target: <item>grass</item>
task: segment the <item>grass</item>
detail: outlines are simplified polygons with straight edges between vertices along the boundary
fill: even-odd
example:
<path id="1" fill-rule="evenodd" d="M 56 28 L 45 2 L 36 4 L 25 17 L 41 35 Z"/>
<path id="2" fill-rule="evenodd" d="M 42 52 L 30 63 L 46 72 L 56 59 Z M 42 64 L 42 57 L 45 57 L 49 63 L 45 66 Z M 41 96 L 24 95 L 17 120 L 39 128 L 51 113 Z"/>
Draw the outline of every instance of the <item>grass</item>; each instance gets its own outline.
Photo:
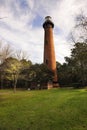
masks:
<path id="1" fill-rule="evenodd" d="M 81 89 L 77 90 L 73 89 L 69 90 L 70 89 L 52 89 L 52 90 L 24 91 L 17 91 L 16 93 L 12 93 L 14 92 L 10 90 L 0 90 L 0 130 L 87 130 L 87 92 L 85 89 Z"/>

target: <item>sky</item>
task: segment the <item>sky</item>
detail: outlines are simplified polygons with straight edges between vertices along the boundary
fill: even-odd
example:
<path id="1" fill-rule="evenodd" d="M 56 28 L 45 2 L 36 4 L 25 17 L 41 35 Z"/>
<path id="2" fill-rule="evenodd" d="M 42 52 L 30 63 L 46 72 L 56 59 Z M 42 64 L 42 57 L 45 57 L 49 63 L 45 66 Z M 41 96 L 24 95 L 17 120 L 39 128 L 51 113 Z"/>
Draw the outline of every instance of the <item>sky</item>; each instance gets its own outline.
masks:
<path id="1" fill-rule="evenodd" d="M 0 41 L 3 41 L 3 43 L 7 43 L 11 45 L 15 50 L 21 50 L 26 51 L 29 56 L 29 59 L 34 63 L 41 63 L 43 62 L 44 42 L 44 30 L 42 26 L 44 21 L 44 18 L 47 16 L 51 16 L 54 23 L 54 28 L 53 32 L 54 36 L 54 43 L 55 47 L 56 61 L 63 63 L 65 62 L 64 57 L 69 56 L 70 56 L 70 54 L 72 46 L 72 41 L 68 38 L 70 33 L 75 25 L 75 19 L 78 14 L 82 12 L 81 11 L 86 15 L 87 15 L 87 0 L 0 0 L 0 18 L 4 18 L 2 19 L 0 19 Z"/>

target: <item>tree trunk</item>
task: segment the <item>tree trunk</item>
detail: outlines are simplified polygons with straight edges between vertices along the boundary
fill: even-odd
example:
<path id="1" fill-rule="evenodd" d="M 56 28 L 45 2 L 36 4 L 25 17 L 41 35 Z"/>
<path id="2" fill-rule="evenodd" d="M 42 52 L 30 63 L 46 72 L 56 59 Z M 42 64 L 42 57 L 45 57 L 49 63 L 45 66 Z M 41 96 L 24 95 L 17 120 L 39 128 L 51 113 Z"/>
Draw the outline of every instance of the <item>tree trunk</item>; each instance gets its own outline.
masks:
<path id="1" fill-rule="evenodd" d="M 14 74 L 14 94 L 16 92 L 16 88 L 17 82 L 17 76 L 18 75 Z"/>
<path id="2" fill-rule="evenodd" d="M 1 89 L 3 89 L 3 76 L 1 76 Z"/>

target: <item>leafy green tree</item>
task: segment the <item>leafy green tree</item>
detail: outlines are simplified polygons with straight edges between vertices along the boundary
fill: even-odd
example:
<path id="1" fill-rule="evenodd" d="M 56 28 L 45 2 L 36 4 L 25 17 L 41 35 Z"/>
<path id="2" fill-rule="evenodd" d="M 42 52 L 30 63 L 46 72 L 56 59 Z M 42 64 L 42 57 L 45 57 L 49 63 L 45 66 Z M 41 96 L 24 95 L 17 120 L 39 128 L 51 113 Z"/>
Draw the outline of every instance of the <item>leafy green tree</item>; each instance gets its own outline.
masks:
<path id="1" fill-rule="evenodd" d="M 16 91 L 16 87 L 18 79 L 21 69 L 21 65 L 20 61 L 17 60 L 17 59 L 10 57 L 11 58 L 7 58 L 1 66 L 2 72 L 3 70 L 4 78 L 8 80 L 13 81 L 14 91 L 15 92 Z"/>
<path id="2" fill-rule="evenodd" d="M 71 57 L 65 57 L 65 61 L 67 62 L 62 65 L 59 64 L 58 70 L 58 74 L 60 86 L 70 86 L 79 87 L 86 86 L 87 84 L 87 44 L 85 43 L 76 43 L 71 51 Z"/>
<path id="3" fill-rule="evenodd" d="M 25 73 L 26 77 L 25 77 L 29 82 L 37 84 L 36 85 L 35 87 L 37 88 L 38 86 L 40 90 L 42 84 L 48 82 L 50 80 L 52 80 L 53 73 L 43 64 L 35 64 L 31 66 L 31 67 L 24 70 L 23 73 Z M 39 83 L 39 87 L 38 85 Z"/>
<path id="4" fill-rule="evenodd" d="M 21 61 L 20 59 L 21 66 L 21 70 L 18 82 L 18 85 L 22 87 L 23 88 L 27 88 L 28 86 L 29 79 L 28 79 L 26 75 L 27 75 L 28 72 L 25 70 L 27 70 L 32 66 L 32 62 L 29 60 L 27 61 L 26 59 L 22 59 Z"/>
<path id="5" fill-rule="evenodd" d="M 78 81 L 82 83 L 82 87 L 83 86 L 86 84 L 87 80 L 87 44 L 85 43 L 77 43 L 74 45 L 74 49 L 73 47 L 71 57 L 74 63 L 74 71 L 75 69 L 78 75 L 78 77 L 80 81 Z"/>
<path id="6" fill-rule="evenodd" d="M 27 61 L 24 59 L 23 58 L 20 62 L 18 59 L 10 57 L 11 58 L 7 58 L 0 66 L 0 74 L 1 84 L 1 88 L 3 88 L 3 85 L 4 81 L 8 81 L 13 82 L 14 90 L 15 91 L 16 91 L 16 87 L 19 86 L 17 85 L 25 87 L 25 85 L 27 82 L 26 77 L 25 79 L 25 74 L 21 72 L 24 72 L 22 71 L 28 68 L 32 65 L 32 62 L 31 61 Z M 4 85 L 6 86 L 5 83 Z"/>

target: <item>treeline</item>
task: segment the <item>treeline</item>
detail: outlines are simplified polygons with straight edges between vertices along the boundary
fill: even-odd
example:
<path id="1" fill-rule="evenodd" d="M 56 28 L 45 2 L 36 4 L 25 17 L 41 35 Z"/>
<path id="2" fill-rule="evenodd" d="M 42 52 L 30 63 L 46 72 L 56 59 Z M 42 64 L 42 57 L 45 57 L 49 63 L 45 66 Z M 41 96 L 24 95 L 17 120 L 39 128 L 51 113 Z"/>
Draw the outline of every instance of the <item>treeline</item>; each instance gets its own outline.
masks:
<path id="1" fill-rule="evenodd" d="M 52 81 L 52 77 L 53 75 L 51 71 L 43 64 L 34 64 L 29 60 L 25 59 L 27 58 L 22 57 L 22 59 L 20 58 L 15 58 L 10 55 L 7 55 L 9 56 L 5 58 L 5 55 L 0 65 L 0 88 L 14 88 L 14 92 L 16 89 L 16 88 L 20 88 L 29 89 L 27 88 L 34 89 L 43 89 L 44 86 L 43 85 L 49 81 Z M 85 43 L 76 43 L 71 51 L 71 57 L 65 57 L 65 63 L 61 64 L 58 61 L 57 63 L 58 81 L 60 85 L 60 87 L 82 87 L 87 86 L 87 44 Z M 4 50 L 3 52 L 5 53 Z"/>
<path id="2" fill-rule="evenodd" d="M 73 46 L 75 47 L 71 50 L 71 57 L 65 57 L 65 61 L 67 62 L 62 65 L 58 63 L 57 62 L 57 67 L 59 79 L 59 84 L 60 82 L 61 86 L 67 86 L 78 87 L 82 87 L 87 86 L 87 44 L 85 43 L 77 43 Z"/>
<path id="3" fill-rule="evenodd" d="M 87 16 L 82 13 L 84 12 L 82 12 L 76 17 L 75 21 L 76 19 L 76 24 L 71 33 L 70 34 L 70 38 L 74 44 L 73 48 L 71 50 L 71 57 L 65 57 L 65 63 L 63 65 L 59 64 L 57 65 L 58 70 L 59 82 L 61 85 L 62 86 L 67 86 L 78 87 L 82 87 L 87 86 Z"/>
<path id="4" fill-rule="evenodd" d="M 44 64 L 32 64 L 32 62 L 23 57 L 19 58 L 21 56 L 18 56 L 18 58 L 12 57 L 10 54 L 9 56 L 3 59 L 0 65 L 0 88 L 14 88 L 14 91 L 16 91 L 16 88 L 33 89 L 42 89 L 43 85 L 42 84 L 46 83 L 50 80 L 52 80 L 52 75 L 53 75 L 51 71 L 49 70 L 48 69 Z"/>

